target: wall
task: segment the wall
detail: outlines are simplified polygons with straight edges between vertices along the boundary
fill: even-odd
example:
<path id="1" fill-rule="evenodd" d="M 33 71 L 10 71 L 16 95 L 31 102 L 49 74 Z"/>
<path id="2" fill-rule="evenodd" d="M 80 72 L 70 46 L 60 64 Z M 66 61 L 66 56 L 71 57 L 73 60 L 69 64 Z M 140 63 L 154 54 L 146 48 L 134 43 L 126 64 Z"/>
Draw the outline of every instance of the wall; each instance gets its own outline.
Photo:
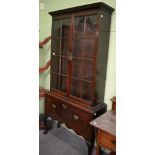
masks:
<path id="1" fill-rule="evenodd" d="M 58 10 L 71 7 L 78 6 L 91 3 L 98 2 L 103 2 L 109 5 L 115 9 L 116 1 L 114 0 L 69 0 L 39 0 L 44 3 L 44 10 L 40 10 L 39 19 L 39 40 L 41 41 L 48 36 L 51 35 L 51 25 L 52 23 L 51 16 L 47 13 L 55 10 Z M 116 35 L 116 15 L 115 11 L 112 15 L 111 28 L 110 39 L 109 52 L 108 61 L 107 76 L 106 81 L 105 98 L 104 102 L 107 103 L 109 110 L 111 107 L 111 103 L 110 99 L 114 96 L 116 96 L 116 65 L 115 61 L 116 55 L 116 43 L 115 39 Z M 44 65 L 50 58 L 50 52 L 48 52 L 46 51 L 50 48 L 50 44 L 47 44 L 44 48 L 39 51 L 40 59 L 39 57 L 40 62 L 40 66 Z M 50 87 L 50 77 L 49 70 L 48 70 L 45 72 L 40 74 L 39 76 L 40 86 L 45 87 L 43 88 L 49 89 Z M 44 105 L 44 99 L 40 99 L 39 111 L 40 113 L 44 112 L 43 103 Z"/>

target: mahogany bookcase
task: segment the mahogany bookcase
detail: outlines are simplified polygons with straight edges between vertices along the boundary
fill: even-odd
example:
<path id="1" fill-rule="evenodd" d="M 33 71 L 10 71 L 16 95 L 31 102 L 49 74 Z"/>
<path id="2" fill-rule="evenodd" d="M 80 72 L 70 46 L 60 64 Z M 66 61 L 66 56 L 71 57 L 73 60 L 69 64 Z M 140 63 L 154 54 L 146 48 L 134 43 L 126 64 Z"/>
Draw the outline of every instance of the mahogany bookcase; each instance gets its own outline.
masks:
<path id="1" fill-rule="evenodd" d="M 65 123 L 67 127 L 72 129 L 78 134 L 84 137 L 89 147 L 88 155 L 89 153 L 90 155 L 94 141 L 94 136 L 93 127 L 88 123 L 92 120 L 107 111 L 107 107 L 104 101 L 104 96 L 106 76 L 107 64 L 110 31 L 111 15 L 114 9 L 109 6 L 105 4 L 100 2 L 100 3 L 89 4 L 87 5 L 55 11 L 49 13 L 52 17 L 52 27 L 51 34 L 52 38 L 51 43 L 51 63 L 52 61 L 51 70 L 50 91 L 45 91 L 45 115 L 54 119 L 58 121 L 60 126 L 61 123 Z"/>

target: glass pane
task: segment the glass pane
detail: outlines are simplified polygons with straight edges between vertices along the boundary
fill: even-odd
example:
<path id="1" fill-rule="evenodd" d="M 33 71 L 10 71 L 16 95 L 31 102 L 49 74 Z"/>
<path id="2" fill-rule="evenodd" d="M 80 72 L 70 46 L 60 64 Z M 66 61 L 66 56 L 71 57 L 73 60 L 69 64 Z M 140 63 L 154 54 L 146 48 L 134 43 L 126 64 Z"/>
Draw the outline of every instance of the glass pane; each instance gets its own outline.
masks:
<path id="1" fill-rule="evenodd" d="M 70 19 L 62 19 L 62 36 L 60 37 L 68 37 L 69 35 Z"/>
<path id="2" fill-rule="evenodd" d="M 72 53 L 73 57 L 76 57 L 81 58 L 82 57 L 83 43 L 83 39 L 76 39 L 76 37 L 73 41 L 73 49 Z"/>
<path id="3" fill-rule="evenodd" d="M 53 21 L 53 37 L 60 37 L 61 27 L 61 19 L 57 19 Z"/>
<path id="4" fill-rule="evenodd" d="M 54 56 L 52 56 L 52 63 L 51 68 L 52 66 L 52 72 L 59 73 L 59 61 L 60 57 Z"/>
<path id="5" fill-rule="evenodd" d="M 86 26 L 85 35 L 96 35 L 96 31 L 97 19 L 97 15 L 94 15 L 90 16 L 86 16 L 86 24 L 85 22 Z"/>
<path id="6" fill-rule="evenodd" d="M 93 65 L 92 61 L 79 60 L 73 59 L 72 64 L 72 76 L 78 78 L 85 80 L 92 81 L 93 75 Z"/>
<path id="7" fill-rule="evenodd" d="M 78 39 L 74 38 L 73 43 L 73 49 L 72 53 L 73 57 L 80 58 L 89 59 L 93 59 L 94 54 L 95 50 L 95 40 L 93 39 Z"/>
<path id="8" fill-rule="evenodd" d="M 81 81 L 80 81 L 76 79 L 72 78 L 71 83 L 71 95 L 78 97 L 80 97 L 80 91 Z"/>
<path id="9" fill-rule="evenodd" d="M 60 73 L 63 74 L 67 75 L 68 71 L 68 59 L 66 58 L 61 58 L 61 69 Z"/>
<path id="10" fill-rule="evenodd" d="M 51 47 L 52 49 L 52 55 L 59 55 L 60 51 L 60 38 L 56 39 L 54 39 L 53 38 Z"/>
<path id="11" fill-rule="evenodd" d="M 64 92 L 67 92 L 67 88 L 66 84 L 67 82 L 67 78 L 63 76 L 60 75 L 60 90 Z"/>
<path id="12" fill-rule="evenodd" d="M 59 87 L 59 75 L 55 74 L 52 74 L 51 83 L 51 87 L 54 89 L 58 89 Z"/>
<path id="13" fill-rule="evenodd" d="M 80 65 L 81 62 L 77 60 L 73 59 L 72 64 L 72 75 L 73 77 L 77 77 L 80 78 L 81 76 L 81 63 Z"/>
<path id="14" fill-rule="evenodd" d="M 92 91 L 92 83 L 84 82 L 82 82 L 82 99 L 89 101 L 91 101 Z"/>
<path id="15" fill-rule="evenodd" d="M 84 28 L 84 18 L 86 17 L 83 16 L 81 17 L 75 17 L 74 20 L 74 37 L 78 37 L 83 36 Z"/>
<path id="16" fill-rule="evenodd" d="M 62 38 L 61 41 L 61 55 L 63 56 L 67 56 L 68 48 L 68 38 Z"/>
<path id="17" fill-rule="evenodd" d="M 83 57 L 87 59 L 93 59 L 94 54 L 95 50 L 95 44 L 94 46 L 95 42 L 93 39 L 85 39 L 84 42 L 84 53 Z"/>

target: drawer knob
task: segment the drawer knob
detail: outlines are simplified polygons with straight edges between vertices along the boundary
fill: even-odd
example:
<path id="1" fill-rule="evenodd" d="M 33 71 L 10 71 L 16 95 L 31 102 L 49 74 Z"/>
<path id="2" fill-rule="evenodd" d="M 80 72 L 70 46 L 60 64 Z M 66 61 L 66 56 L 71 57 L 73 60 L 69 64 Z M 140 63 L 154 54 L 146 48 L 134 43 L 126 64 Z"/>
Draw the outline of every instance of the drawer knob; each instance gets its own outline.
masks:
<path id="1" fill-rule="evenodd" d="M 62 105 L 62 106 L 65 110 L 67 107 L 67 105 L 63 104 Z"/>
<path id="2" fill-rule="evenodd" d="M 112 144 L 115 144 L 116 146 L 116 140 L 112 140 Z"/>
<path id="3" fill-rule="evenodd" d="M 75 115 L 73 115 L 74 119 L 74 120 L 78 120 L 79 118 L 79 116 Z"/>
<path id="4" fill-rule="evenodd" d="M 55 110 L 56 109 L 56 105 L 54 104 L 52 104 L 52 106 Z"/>

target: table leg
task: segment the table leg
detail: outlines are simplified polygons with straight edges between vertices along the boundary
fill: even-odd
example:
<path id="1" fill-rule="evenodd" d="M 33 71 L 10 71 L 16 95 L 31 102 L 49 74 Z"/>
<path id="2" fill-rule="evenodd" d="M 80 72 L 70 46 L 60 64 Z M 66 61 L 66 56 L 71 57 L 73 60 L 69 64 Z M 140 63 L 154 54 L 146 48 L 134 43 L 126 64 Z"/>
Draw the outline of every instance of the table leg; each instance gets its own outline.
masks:
<path id="1" fill-rule="evenodd" d="M 100 149 L 99 145 L 97 145 L 96 150 L 96 155 L 100 155 Z"/>
<path id="2" fill-rule="evenodd" d="M 62 127 L 61 126 L 60 122 L 58 122 L 57 127 L 58 128 Z"/>
<path id="3" fill-rule="evenodd" d="M 42 133 L 47 134 L 48 132 L 48 122 L 47 118 L 49 117 L 45 116 L 44 121 L 45 127 L 45 131 Z"/>

